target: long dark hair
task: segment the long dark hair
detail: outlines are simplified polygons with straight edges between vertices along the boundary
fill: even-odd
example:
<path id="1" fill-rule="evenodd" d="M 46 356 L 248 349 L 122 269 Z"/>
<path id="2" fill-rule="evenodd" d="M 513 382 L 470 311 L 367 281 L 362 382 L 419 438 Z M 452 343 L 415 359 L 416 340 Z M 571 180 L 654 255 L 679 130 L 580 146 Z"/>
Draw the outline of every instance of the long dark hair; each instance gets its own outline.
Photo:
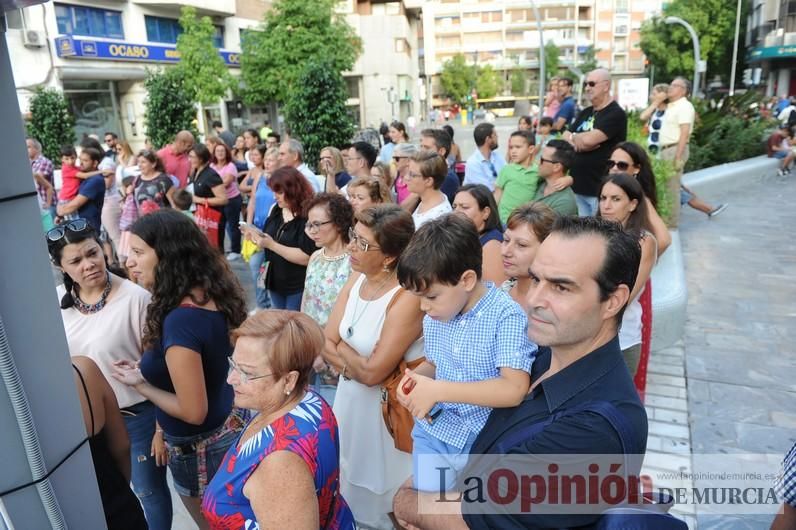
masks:
<path id="1" fill-rule="evenodd" d="M 284 166 L 274 171 L 268 181 L 268 185 L 274 193 L 283 193 L 289 209 L 296 217 L 301 217 L 303 212 L 304 205 L 313 197 L 314 193 L 310 184 L 304 175 L 295 168 L 288 166 Z"/>
<path id="2" fill-rule="evenodd" d="M 148 347 L 158 343 L 161 337 L 163 321 L 168 313 L 179 305 L 187 295 L 198 305 L 203 305 L 212 300 L 225 318 L 230 329 L 239 326 L 247 317 L 245 297 L 239 282 L 222 255 L 211 247 L 206 237 L 193 221 L 180 212 L 170 209 L 162 209 L 141 217 L 131 226 L 131 232 L 140 238 L 155 251 L 158 261 L 155 271 L 152 298 L 148 307 L 143 340 Z M 204 299 L 195 299 L 191 291 L 197 288 L 204 292 Z"/>
<path id="3" fill-rule="evenodd" d="M 503 233 L 503 228 L 499 218 L 498 207 L 491 191 L 484 184 L 467 184 L 459 188 L 456 193 L 466 192 L 476 200 L 479 210 L 482 211 L 486 208 L 490 208 L 490 214 L 486 220 L 484 226 L 482 233 L 485 233 L 495 229 Z"/>
<path id="4" fill-rule="evenodd" d="M 637 179 L 630 175 L 625 173 L 608 174 L 603 180 L 600 189 L 600 196 L 602 195 L 602 191 L 607 183 L 612 183 L 621 188 L 626 194 L 631 201 L 636 199 L 637 205 L 635 210 L 631 213 L 626 225 L 625 229 L 640 235 L 644 229 L 651 232 L 646 203 L 644 199 L 644 192 L 640 183 Z M 601 213 L 597 215 L 601 218 Z"/>
<path id="5" fill-rule="evenodd" d="M 56 241 L 47 240 L 47 245 L 49 254 L 52 261 L 56 266 L 61 267 L 63 251 L 66 245 L 80 243 L 87 240 L 92 239 L 96 242 L 99 247 L 99 251 L 103 253 L 106 270 L 122 278 L 127 278 L 126 273 L 118 267 L 113 266 L 109 263 L 107 255 L 104 254 L 102 244 L 93 228 L 87 223 L 85 229 L 81 231 L 74 231 L 64 226 L 64 237 Z M 74 306 L 75 302 L 73 292 L 79 292 L 79 285 L 64 271 L 62 271 L 63 283 L 66 291 L 60 302 L 60 309 L 67 309 Z"/>
<path id="6" fill-rule="evenodd" d="M 635 165 L 639 167 L 639 172 L 636 178 L 639 182 L 645 195 L 650 201 L 655 209 L 657 206 L 657 195 L 655 177 L 652 167 L 651 162 L 646 150 L 638 144 L 633 142 L 623 142 L 615 146 L 614 150 L 620 149 L 626 152 L 632 159 Z"/>

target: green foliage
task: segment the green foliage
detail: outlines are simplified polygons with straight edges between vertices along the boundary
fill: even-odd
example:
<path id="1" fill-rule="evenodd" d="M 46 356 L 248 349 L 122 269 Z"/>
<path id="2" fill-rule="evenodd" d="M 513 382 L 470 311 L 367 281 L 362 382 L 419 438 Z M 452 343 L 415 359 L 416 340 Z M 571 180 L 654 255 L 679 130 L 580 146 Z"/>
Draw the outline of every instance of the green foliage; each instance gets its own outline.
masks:
<path id="1" fill-rule="evenodd" d="M 210 18 L 206 16 L 198 18 L 193 7 L 183 6 L 179 22 L 184 32 L 178 36 L 176 47 L 180 54 L 180 61 L 176 67 L 184 71 L 185 89 L 194 95 L 195 100 L 202 103 L 214 103 L 224 96 L 233 83 L 233 79 L 217 49 L 213 45 L 213 38 L 215 29 Z"/>
<path id="2" fill-rule="evenodd" d="M 27 135 L 39 141 L 42 145 L 43 155 L 52 161 L 56 166 L 60 166 L 60 148 L 64 145 L 70 145 L 75 142 L 74 125 L 74 119 L 63 94 L 52 88 L 44 89 L 38 87 L 30 102 L 31 119 L 27 124 Z"/>
<path id="3" fill-rule="evenodd" d="M 657 200 L 657 206 L 656 210 L 663 220 L 667 223 L 672 209 L 672 200 L 679 200 L 679 197 L 670 197 L 668 191 L 668 182 L 676 173 L 672 162 L 662 160 L 648 152 L 655 177 Z M 646 148 L 647 144 L 647 136 L 645 130 L 644 125 L 639 118 L 639 112 L 628 113 L 627 141 L 634 142 Z"/>
<path id="4" fill-rule="evenodd" d="M 344 79 L 329 60 L 308 63 L 297 80 L 295 89 L 291 94 L 285 107 L 286 119 L 293 133 L 302 143 L 305 151 L 304 160 L 310 165 L 315 164 L 323 147 L 331 145 L 338 146 L 350 141 L 356 129 L 346 109 L 347 91 Z"/>
<path id="5" fill-rule="evenodd" d="M 513 96 L 522 96 L 526 95 L 527 90 L 526 86 L 528 77 L 526 71 L 521 69 L 516 69 L 511 71 L 510 78 L 510 89 Z"/>
<path id="6" fill-rule="evenodd" d="M 589 45 L 583 53 L 578 53 L 578 63 L 577 67 L 584 75 L 598 68 L 599 66 L 596 56 L 596 50 L 593 45 Z"/>
<path id="7" fill-rule="evenodd" d="M 698 117 L 689 146 L 690 154 L 685 171 L 691 171 L 757 156 L 764 153 L 766 134 L 777 123 L 760 118 L 759 109 L 764 100 L 758 93 L 750 91 L 721 99 L 695 101 L 695 107 Z"/>
<path id="8" fill-rule="evenodd" d="M 640 46 L 649 60 L 655 67 L 655 78 L 668 81 L 679 74 L 691 80 L 694 70 L 693 42 L 688 32 L 681 24 L 665 24 L 664 19 L 668 16 L 677 16 L 688 22 L 694 29 L 699 38 L 701 51 L 701 59 L 707 61 L 707 73 L 711 78 L 718 74 L 727 82 L 730 73 L 734 38 L 736 15 L 736 4 L 725 0 L 674 0 L 664 4 L 662 16 L 648 21 L 642 25 Z M 743 37 L 739 40 L 738 71 L 743 71 L 745 58 Z M 744 36 L 749 2 L 742 2 L 742 9 L 740 35 Z"/>
<path id="9" fill-rule="evenodd" d="M 244 100 L 249 104 L 259 104 L 274 100 L 280 103 L 287 102 L 301 72 L 309 61 L 322 59 L 329 62 L 333 71 L 340 72 L 351 70 L 362 49 L 361 41 L 342 16 L 334 12 L 336 0 L 276 0 L 257 31 L 248 31 L 242 42 L 241 67 L 241 77 L 245 85 Z"/>
<path id="10" fill-rule="evenodd" d="M 544 49 L 545 67 L 545 82 L 548 83 L 551 78 L 559 74 L 560 64 L 559 55 L 560 57 L 560 48 L 552 41 L 548 41 L 545 45 Z"/>
<path id="11" fill-rule="evenodd" d="M 491 65 L 486 65 L 477 69 L 476 90 L 477 90 L 478 98 L 491 98 L 497 95 L 503 83 L 500 74 L 494 70 Z"/>
<path id="12" fill-rule="evenodd" d="M 475 66 L 467 64 L 466 59 L 463 54 L 458 54 L 443 63 L 440 75 L 440 81 L 444 93 L 456 102 L 463 104 L 475 85 L 478 77 L 478 72 Z"/>
<path id="13" fill-rule="evenodd" d="M 169 68 L 163 71 L 150 71 L 144 84 L 147 91 L 147 97 L 145 101 L 145 119 L 147 130 L 147 135 L 155 148 L 159 148 L 172 141 L 175 134 L 182 130 L 192 131 L 196 136 L 196 110 L 192 96 L 185 86 L 185 75 L 182 69 L 174 68 Z"/>

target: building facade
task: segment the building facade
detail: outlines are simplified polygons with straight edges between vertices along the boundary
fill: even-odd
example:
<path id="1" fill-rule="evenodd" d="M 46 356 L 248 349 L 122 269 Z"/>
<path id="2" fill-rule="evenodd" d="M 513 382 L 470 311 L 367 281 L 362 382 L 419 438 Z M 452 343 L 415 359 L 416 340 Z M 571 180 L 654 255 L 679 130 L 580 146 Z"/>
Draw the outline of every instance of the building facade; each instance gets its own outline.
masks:
<path id="1" fill-rule="evenodd" d="M 746 85 L 763 89 L 767 95 L 787 96 L 796 94 L 796 0 L 750 0 L 750 7 L 748 19 L 746 41 L 748 69 L 744 72 L 743 79 Z"/>
<path id="2" fill-rule="evenodd" d="M 532 2 L 517 0 L 492 1 L 458 0 L 434 0 L 423 3 L 424 73 L 429 76 L 435 106 L 442 103 L 439 76 L 444 63 L 458 53 L 463 53 L 470 64 L 490 65 L 502 74 L 506 86 L 505 95 L 509 95 L 509 80 L 512 70 L 527 70 L 532 83 L 538 82 L 538 76 L 541 41 L 536 17 Z M 661 12 L 662 0 L 536 0 L 544 42 L 552 42 L 560 49 L 559 63 L 562 68 L 577 67 L 589 47 L 593 47 L 599 65 L 609 69 L 617 77 L 640 77 L 645 72 L 645 59 L 639 47 L 641 25 L 643 21 Z M 536 90 L 531 88 L 529 93 L 536 94 Z"/>

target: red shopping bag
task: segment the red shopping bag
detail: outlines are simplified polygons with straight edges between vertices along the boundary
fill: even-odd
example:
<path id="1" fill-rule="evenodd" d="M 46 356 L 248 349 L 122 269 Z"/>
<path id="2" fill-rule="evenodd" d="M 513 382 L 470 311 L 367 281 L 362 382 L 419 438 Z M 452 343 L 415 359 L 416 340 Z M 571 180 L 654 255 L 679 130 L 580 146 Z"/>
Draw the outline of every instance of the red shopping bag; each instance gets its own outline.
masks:
<path id="1" fill-rule="evenodd" d="M 219 225 L 221 218 L 221 213 L 207 205 L 198 205 L 194 215 L 194 219 L 199 228 L 206 236 L 209 242 L 213 248 L 219 248 Z"/>

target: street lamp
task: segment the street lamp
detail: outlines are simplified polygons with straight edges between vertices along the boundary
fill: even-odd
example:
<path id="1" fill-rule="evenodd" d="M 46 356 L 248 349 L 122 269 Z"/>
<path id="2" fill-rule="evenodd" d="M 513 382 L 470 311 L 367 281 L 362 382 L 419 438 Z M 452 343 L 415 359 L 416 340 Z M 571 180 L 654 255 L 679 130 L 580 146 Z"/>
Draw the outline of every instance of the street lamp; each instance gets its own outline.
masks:
<path id="1" fill-rule="evenodd" d="M 702 70 L 699 41 L 696 33 L 693 27 L 687 22 L 681 18 L 672 16 L 667 16 L 664 21 L 667 24 L 679 24 L 685 27 L 688 31 L 693 41 L 695 66 L 693 82 L 694 92 L 695 96 L 699 94 L 699 75 Z"/>
<path id="2" fill-rule="evenodd" d="M 734 93 L 734 89 L 736 73 L 737 61 L 738 46 L 741 14 L 742 0 L 738 0 L 736 12 L 736 22 L 734 39 L 733 54 L 731 69 L 731 75 L 729 89 L 729 94 L 731 97 Z"/>

